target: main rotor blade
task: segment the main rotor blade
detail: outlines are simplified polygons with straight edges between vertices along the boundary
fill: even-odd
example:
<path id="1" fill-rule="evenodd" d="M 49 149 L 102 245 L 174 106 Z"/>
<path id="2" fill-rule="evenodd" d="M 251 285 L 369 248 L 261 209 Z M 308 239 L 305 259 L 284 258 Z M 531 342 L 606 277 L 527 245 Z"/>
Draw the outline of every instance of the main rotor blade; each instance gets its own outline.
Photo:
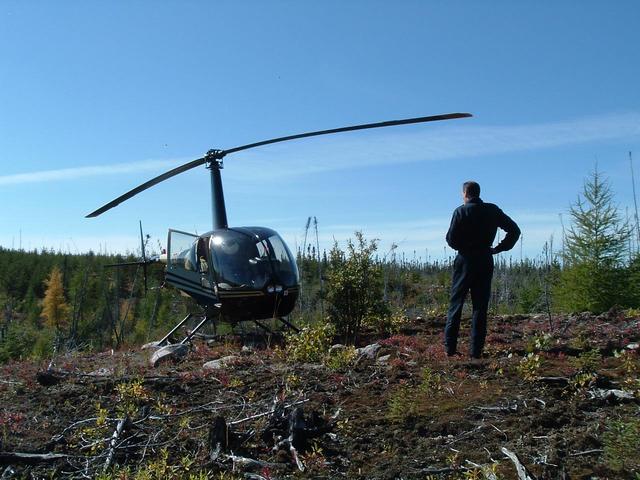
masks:
<path id="1" fill-rule="evenodd" d="M 138 265 L 136 266 L 148 264 L 150 262 L 142 261 L 133 261 L 131 262 L 124 262 L 112 264 L 108 264 L 104 265 L 105 269 L 107 267 L 114 267 L 131 266 Z"/>
<path id="2" fill-rule="evenodd" d="M 310 132 L 277 138 L 249 144 L 222 151 L 224 155 L 260 146 L 291 140 L 309 137 L 350 131 L 368 129 L 392 126 L 411 124 L 462 118 L 471 117 L 472 115 L 468 113 L 452 113 L 446 114 L 431 116 L 381 122 L 344 127 L 318 131 Z"/>
<path id="3" fill-rule="evenodd" d="M 122 195 L 86 216 L 86 218 L 95 217 L 109 210 L 126 200 L 151 187 L 167 179 L 205 163 L 206 163 L 206 159 L 203 157 L 180 166 L 173 169 L 144 183 Z"/>
<path id="4" fill-rule="evenodd" d="M 265 145 L 297 139 L 322 135 L 368 129 L 393 126 L 447 120 L 461 118 L 471 117 L 472 115 L 468 113 L 451 113 L 446 114 L 389 121 L 357 125 L 292 135 L 253 143 L 221 151 L 216 151 L 216 158 L 221 159 L 226 155 L 240 151 Z M 86 216 L 86 218 L 96 217 L 143 191 L 163 181 L 193 168 L 204 164 L 211 160 L 209 157 L 203 157 L 175 168 L 144 183 L 122 195 Z"/>

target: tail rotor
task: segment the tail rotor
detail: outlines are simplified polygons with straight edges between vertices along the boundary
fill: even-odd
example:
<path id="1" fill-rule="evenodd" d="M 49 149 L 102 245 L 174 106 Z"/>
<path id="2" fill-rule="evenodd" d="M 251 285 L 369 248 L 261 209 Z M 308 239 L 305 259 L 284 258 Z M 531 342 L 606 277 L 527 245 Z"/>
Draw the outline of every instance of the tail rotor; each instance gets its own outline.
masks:
<path id="1" fill-rule="evenodd" d="M 155 263 L 159 261 L 159 257 L 156 255 L 151 256 L 153 257 L 148 258 L 146 254 L 146 246 L 150 236 L 143 234 L 142 224 L 140 219 L 139 224 L 141 251 L 141 260 L 137 261 L 127 262 L 123 262 L 112 264 L 105 265 L 105 267 L 114 267 L 137 266 L 142 266 L 143 270 L 144 281 L 144 285 L 145 295 L 148 290 L 147 269 L 148 265 Z"/>

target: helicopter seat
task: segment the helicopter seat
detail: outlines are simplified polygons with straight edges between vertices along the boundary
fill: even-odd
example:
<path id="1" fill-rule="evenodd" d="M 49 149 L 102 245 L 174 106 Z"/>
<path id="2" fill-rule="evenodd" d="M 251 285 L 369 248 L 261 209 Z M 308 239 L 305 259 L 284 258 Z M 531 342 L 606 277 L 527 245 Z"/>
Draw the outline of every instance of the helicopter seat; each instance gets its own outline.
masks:
<path id="1" fill-rule="evenodd" d="M 191 260 L 187 257 L 186 259 L 185 257 L 184 266 L 185 270 L 191 271 L 195 271 L 196 269 Z"/>

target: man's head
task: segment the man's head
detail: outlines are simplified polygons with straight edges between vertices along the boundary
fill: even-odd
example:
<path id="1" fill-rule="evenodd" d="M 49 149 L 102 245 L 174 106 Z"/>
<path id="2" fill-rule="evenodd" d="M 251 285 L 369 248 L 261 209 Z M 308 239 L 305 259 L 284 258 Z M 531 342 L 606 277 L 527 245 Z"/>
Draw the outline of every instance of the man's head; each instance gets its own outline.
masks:
<path id="1" fill-rule="evenodd" d="M 480 186 L 477 182 L 473 181 L 468 181 L 463 184 L 462 189 L 462 194 L 464 202 L 465 203 L 472 199 L 479 198 L 480 194 Z"/>

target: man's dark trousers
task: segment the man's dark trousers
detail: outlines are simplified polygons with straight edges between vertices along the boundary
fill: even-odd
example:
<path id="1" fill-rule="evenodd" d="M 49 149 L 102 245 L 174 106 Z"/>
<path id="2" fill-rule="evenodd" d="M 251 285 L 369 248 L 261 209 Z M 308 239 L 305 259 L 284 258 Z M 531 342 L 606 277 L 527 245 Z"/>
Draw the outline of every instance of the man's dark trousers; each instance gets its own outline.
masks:
<path id="1" fill-rule="evenodd" d="M 489 251 L 472 255 L 458 254 L 455 259 L 450 302 L 445 330 L 445 343 L 447 354 L 452 354 L 456 352 L 461 316 L 466 295 L 470 290 L 473 309 L 470 353 L 472 357 L 480 357 L 484 346 L 487 327 L 487 314 L 491 291 L 491 284 L 494 266 L 492 254 Z"/>

